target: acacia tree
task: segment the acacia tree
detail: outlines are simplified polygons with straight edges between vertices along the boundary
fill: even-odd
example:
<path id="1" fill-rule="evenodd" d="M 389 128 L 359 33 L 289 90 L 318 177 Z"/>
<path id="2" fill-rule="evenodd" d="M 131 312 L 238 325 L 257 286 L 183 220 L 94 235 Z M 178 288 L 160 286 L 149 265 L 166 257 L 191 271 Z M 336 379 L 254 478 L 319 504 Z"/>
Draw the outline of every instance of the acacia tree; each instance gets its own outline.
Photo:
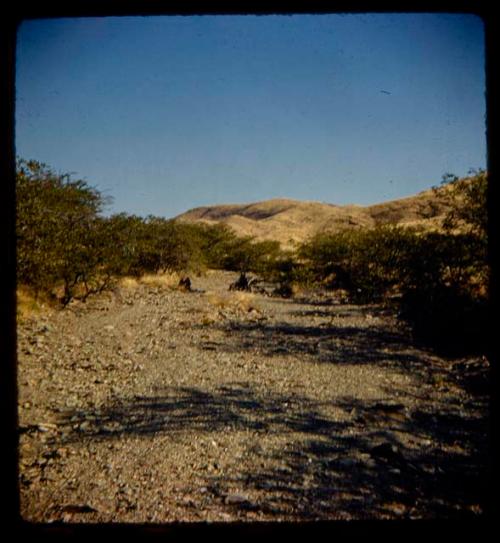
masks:
<path id="1" fill-rule="evenodd" d="M 461 179 L 449 174 L 443 177 L 443 184 L 450 186 L 445 196 L 452 206 L 443 223 L 443 232 L 428 233 L 418 238 L 411 248 L 402 282 L 403 293 L 402 314 L 412 325 L 417 336 L 458 352 L 465 350 L 483 351 L 487 348 L 488 312 L 488 295 L 489 267 L 487 259 L 487 173 L 481 170 L 470 177 Z"/>
<path id="2" fill-rule="evenodd" d="M 94 272 L 92 241 L 95 234 L 94 228 L 97 217 L 105 202 L 101 194 L 82 180 L 72 180 L 70 174 L 57 174 L 43 163 L 19 159 L 17 165 L 16 189 L 17 213 L 16 231 L 17 243 L 17 270 L 18 280 L 31 286 L 37 295 L 42 291 L 48 292 L 59 282 L 63 282 L 64 292 L 62 301 L 65 305 L 70 301 L 78 284 Z"/>
<path id="3" fill-rule="evenodd" d="M 401 282 L 403 269 L 410 249 L 414 244 L 418 231 L 413 228 L 385 225 L 372 228 L 362 228 L 355 230 L 345 230 L 333 233 L 320 233 L 299 247 L 299 257 L 316 280 L 328 288 L 338 288 L 347 290 L 354 301 L 363 302 L 377 301 L 383 298 L 389 290 Z"/>
<path id="4" fill-rule="evenodd" d="M 443 180 L 443 184 L 451 185 L 453 189 L 451 192 L 452 198 L 452 208 L 446 217 L 444 222 L 444 226 L 446 230 L 459 229 L 465 232 L 472 234 L 483 241 L 487 241 L 488 216 L 487 207 L 488 177 L 486 171 L 481 169 L 476 172 L 473 169 L 470 173 L 475 175 L 467 178 L 459 179 L 455 176 L 444 176 Z"/>
<path id="5" fill-rule="evenodd" d="M 235 246 L 237 237 L 234 231 L 226 225 L 221 223 L 210 225 L 197 225 L 200 229 L 201 250 L 203 254 L 205 263 L 207 267 L 215 269 L 223 269 L 226 265 L 230 254 Z"/>

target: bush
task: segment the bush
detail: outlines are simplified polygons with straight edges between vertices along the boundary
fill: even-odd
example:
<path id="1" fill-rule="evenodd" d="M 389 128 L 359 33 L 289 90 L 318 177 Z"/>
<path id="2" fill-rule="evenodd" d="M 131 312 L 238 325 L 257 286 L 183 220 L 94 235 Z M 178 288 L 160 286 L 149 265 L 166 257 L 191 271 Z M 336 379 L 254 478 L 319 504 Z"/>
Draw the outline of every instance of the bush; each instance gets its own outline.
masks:
<path id="1" fill-rule="evenodd" d="M 388 293 L 399 293 L 400 316 L 411 325 L 416 338 L 450 353 L 471 352 L 487 352 L 489 339 L 487 334 L 490 324 L 488 314 L 489 268 L 487 258 L 487 228 L 486 199 L 487 177 L 483 171 L 463 181 L 451 176 L 446 179 L 451 186 L 445 195 L 453 205 L 444 222 L 444 229 L 440 232 L 430 232 L 412 228 L 388 226 L 317 235 L 300 247 L 298 256 L 313 277 L 315 283 L 327 287 L 347 290 L 352 300 L 359 303 L 376 302 L 386 299 Z"/>
<path id="2" fill-rule="evenodd" d="M 26 286 L 38 296 L 50 294 L 57 286 L 62 288 L 61 302 L 64 306 L 75 297 L 83 299 L 112 286 L 117 278 L 128 275 L 140 276 L 160 272 L 201 272 L 207 267 L 257 273 L 267 280 L 278 284 L 277 292 L 290 296 L 297 286 L 312 285 L 347 291 L 353 301 L 361 303 L 385 300 L 388 293 L 400 293 L 400 314 L 412 327 L 416 337 L 455 352 L 466 350 L 487 352 L 489 337 L 488 299 L 490 270 L 487 258 L 487 174 L 481 170 L 465 180 L 446 175 L 447 190 L 441 193 L 452 205 L 440 232 L 426 232 L 413 228 L 390 226 L 318 234 L 300 246 L 296 253 L 282 251 L 278 242 L 240 238 L 225 225 L 212 226 L 187 224 L 152 216 L 145 218 L 124 214 L 102 217 L 101 212 L 107 202 L 100 192 L 81 180 L 74 180 L 67 174 L 58 174 L 40 162 L 18 159 L 16 184 L 17 210 L 17 275 L 19 283 Z"/>
<path id="3" fill-rule="evenodd" d="M 484 354 L 488 352 L 490 339 L 488 333 L 490 326 L 488 295 L 490 271 L 487 252 L 487 214 L 486 203 L 487 177 L 485 172 L 481 171 L 473 177 L 460 180 L 450 175 L 445 179 L 451 186 L 451 197 L 454 205 L 444 222 L 444 233 L 429 233 L 418 238 L 408 254 L 401 281 L 402 293 L 401 316 L 411 324 L 416 338 L 436 346 L 450 354 L 472 352 Z"/>
<path id="4" fill-rule="evenodd" d="M 252 272 L 260 274 L 264 273 L 280 255 L 280 244 L 276 241 L 255 241 L 250 237 L 234 237 L 225 247 L 224 255 L 221 259 L 221 264 L 224 269 L 234 271 L 245 272 Z"/>
<path id="5" fill-rule="evenodd" d="M 299 255 L 316 281 L 327 288 L 347 290 L 354 301 L 362 303 L 380 301 L 401 279 L 401 268 L 408 252 L 418 234 L 418 230 L 391 226 L 380 226 L 373 229 L 362 229 L 317 235 L 300 247 Z"/>
<path id="6" fill-rule="evenodd" d="M 83 181 L 71 179 L 69 174 L 58 174 L 40 162 L 18 159 L 16 188 L 17 194 L 17 281 L 31 288 L 36 296 L 62 290 L 60 300 L 64 306 L 76 297 L 84 300 L 90 295 L 111 287 L 118 277 L 129 275 L 137 277 L 147 274 L 162 272 L 200 273 L 208 267 L 259 272 L 279 253 L 279 242 L 255 242 L 249 238 L 239 238 L 227 227 L 219 225 L 211 226 L 188 224 L 153 216 L 144 218 L 123 213 L 104 218 L 101 214 L 106 201 L 99 192 Z"/>
<path id="7" fill-rule="evenodd" d="M 71 180 L 68 174 L 60 175 L 55 173 L 45 165 L 35 161 L 18 160 L 18 171 L 16 181 L 17 219 L 16 229 L 17 239 L 17 275 L 19 281 L 31 286 L 36 294 L 50 291 L 55 284 L 62 281 L 64 286 L 63 303 L 69 303 L 78 284 L 90 278 L 95 271 L 94 252 L 95 233 L 94 226 L 98 215 L 104 204 L 104 200 L 100 193 L 80 180 Z"/>
<path id="8" fill-rule="evenodd" d="M 201 243 L 201 251 L 204 256 L 205 265 L 209 268 L 216 269 L 225 269 L 228 264 L 229 255 L 233 250 L 237 241 L 237 237 L 233 230 L 223 224 L 217 224 L 213 225 L 195 225 L 199 230 L 199 235 Z"/>

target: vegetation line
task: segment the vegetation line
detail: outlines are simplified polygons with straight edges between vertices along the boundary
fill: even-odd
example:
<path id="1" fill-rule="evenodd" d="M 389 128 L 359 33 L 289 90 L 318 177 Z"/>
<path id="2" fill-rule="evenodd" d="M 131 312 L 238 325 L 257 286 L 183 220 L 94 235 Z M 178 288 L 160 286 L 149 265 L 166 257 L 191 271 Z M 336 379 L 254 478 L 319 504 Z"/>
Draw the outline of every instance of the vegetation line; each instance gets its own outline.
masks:
<path id="1" fill-rule="evenodd" d="M 352 301 L 362 303 L 382 302 L 396 304 L 401 317 L 411 324 L 416 337 L 459 353 L 466 351 L 487 352 L 487 310 L 489 271 L 487 252 L 487 216 L 486 212 L 487 172 L 480 170 L 461 180 L 448 174 L 442 177 L 445 190 L 435 189 L 436 199 L 446 198 L 451 208 L 438 231 L 429 231 L 419 227 L 383 225 L 372 228 L 357 228 L 316 234 L 293 250 L 284 250 L 277 241 L 259 241 L 249 237 L 239 237 L 226 225 L 191 224 L 153 216 L 143 217 L 121 213 L 106 217 L 102 213 L 108 201 L 99 191 L 81 180 L 73 180 L 69 174 L 57 174 L 46 165 L 18 158 L 16 183 L 17 199 L 17 279 L 25 297 L 28 290 L 37 299 L 43 296 L 64 307 L 75 298 L 85 300 L 91 295 L 113 288 L 121 278 L 160 273 L 202 273 L 208 269 L 220 269 L 254 273 L 264 280 L 277 284 L 276 293 L 290 297 L 300 288 L 340 290 Z"/>

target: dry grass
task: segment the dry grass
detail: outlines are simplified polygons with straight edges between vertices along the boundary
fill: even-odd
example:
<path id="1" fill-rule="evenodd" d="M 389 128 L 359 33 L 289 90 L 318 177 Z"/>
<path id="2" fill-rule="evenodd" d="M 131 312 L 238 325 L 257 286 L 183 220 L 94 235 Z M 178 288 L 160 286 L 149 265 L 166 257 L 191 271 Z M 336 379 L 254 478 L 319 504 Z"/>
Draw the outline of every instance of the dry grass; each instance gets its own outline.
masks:
<path id="1" fill-rule="evenodd" d="M 261 311 L 255 299 L 255 294 L 244 292 L 230 292 L 223 294 L 211 292 L 207 292 L 206 295 L 208 301 L 211 305 L 220 310 L 226 309 L 237 310 L 247 312 L 252 310 Z"/>
<path id="2" fill-rule="evenodd" d="M 119 280 L 118 285 L 120 287 L 126 289 L 133 289 L 138 287 L 139 285 L 139 281 L 137 278 L 126 276 L 128 277 L 123 277 Z"/>
<path id="3" fill-rule="evenodd" d="M 17 318 L 22 321 L 39 315 L 45 312 L 49 312 L 50 308 L 48 300 L 40 299 L 36 299 L 35 297 L 29 289 L 23 286 L 18 286 L 16 293 L 17 303 L 16 310 Z"/>
<path id="4" fill-rule="evenodd" d="M 180 276 L 175 272 L 166 272 L 168 273 L 154 274 L 146 274 L 138 278 L 126 276 L 120 279 L 119 286 L 126 289 L 132 289 L 136 288 L 140 285 L 144 285 L 169 289 L 174 289 L 178 287 Z"/>

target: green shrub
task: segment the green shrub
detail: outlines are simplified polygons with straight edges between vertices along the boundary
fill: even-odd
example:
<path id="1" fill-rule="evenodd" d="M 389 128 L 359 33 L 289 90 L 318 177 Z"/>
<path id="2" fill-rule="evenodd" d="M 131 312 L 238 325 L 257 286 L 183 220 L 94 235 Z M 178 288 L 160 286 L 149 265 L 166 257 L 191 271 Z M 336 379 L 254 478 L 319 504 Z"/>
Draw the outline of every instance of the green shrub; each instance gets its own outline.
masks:
<path id="1" fill-rule="evenodd" d="M 45 165 L 35 161 L 18 160 L 16 184 L 17 216 L 16 232 L 17 240 L 17 275 L 19 282 L 30 285 L 36 293 L 47 292 L 56 284 L 62 281 L 64 286 L 63 304 L 69 303 L 78 284 L 89 278 L 95 272 L 93 259 L 94 223 L 105 202 L 100 193 L 82 180 L 72 180 L 68 174 L 56 174 Z"/>
<path id="2" fill-rule="evenodd" d="M 401 304 L 401 316 L 410 323 L 417 338 L 440 348 L 450 354 L 473 352 L 485 354 L 489 349 L 491 321 L 488 302 L 490 270 L 487 251 L 487 210 L 486 206 L 487 174 L 481 171 L 471 178 L 460 180 L 450 175 L 445 180 L 452 185 L 451 197 L 454 204 L 444 223 L 444 233 L 428 233 L 417 238 L 407 256 L 401 280 L 402 297 Z"/>
<path id="3" fill-rule="evenodd" d="M 299 250 L 299 256 L 317 282 L 327 288 L 347 290 L 354 301 L 361 302 L 370 302 L 382 300 L 389 290 L 399 283 L 401 276 L 400 271 L 408 251 L 418 234 L 417 230 L 392 226 L 380 226 L 373 229 L 361 229 L 318 235 L 302 245 Z"/>
<path id="4" fill-rule="evenodd" d="M 279 284 L 277 291 L 289 296 L 297 285 L 347 290 L 352 300 L 361 303 L 383 301 L 389 293 L 399 292 L 400 314 L 412 327 L 416 337 L 454 352 L 469 350 L 485 352 L 488 348 L 490 321 L 488 317 L 489 269 L 487 254 L 487 174 L 481 170 L 465 180 L 445 175 L 449 189 L 443 192 L 451 206 L 441 232 L 426 232 L 413 228 L 390 226 L 318 234 L 300 246 L 296 252 L 284 252 L 276 241 L 256 241 L 249 237 L 238 237 L 228 226 L 188 224 L 153 216 L 143 218 L 123 213 L 104 218 L 101 214 L 107 201 L 97 190 L 81 180 L 74 180 L 67 174 L 58 174 L 40 162 L 18 159 L 16 188 L 17 206 L 17 275 L 19 283 L 27 286 L 36 294 L 49 294 L 58 286 L 62 286 L 61 302 L 65 305 L 75 297 L 85 298 L 112 286 L 117 277 L 170 271 L 199 273 L 207 267 L 257 273 L 265 279 Z"/>
<path id="5" fill-rule="evenodd" d="M 255 241 L 250 237 L 235 237 L 225 247 L 225 253 L 221 260 L 222 268 L 229 270 L 243 272 L 252 272 L 260 274 L 264 273 L 280 255 L 280 244 L 276 241 Z"/>

